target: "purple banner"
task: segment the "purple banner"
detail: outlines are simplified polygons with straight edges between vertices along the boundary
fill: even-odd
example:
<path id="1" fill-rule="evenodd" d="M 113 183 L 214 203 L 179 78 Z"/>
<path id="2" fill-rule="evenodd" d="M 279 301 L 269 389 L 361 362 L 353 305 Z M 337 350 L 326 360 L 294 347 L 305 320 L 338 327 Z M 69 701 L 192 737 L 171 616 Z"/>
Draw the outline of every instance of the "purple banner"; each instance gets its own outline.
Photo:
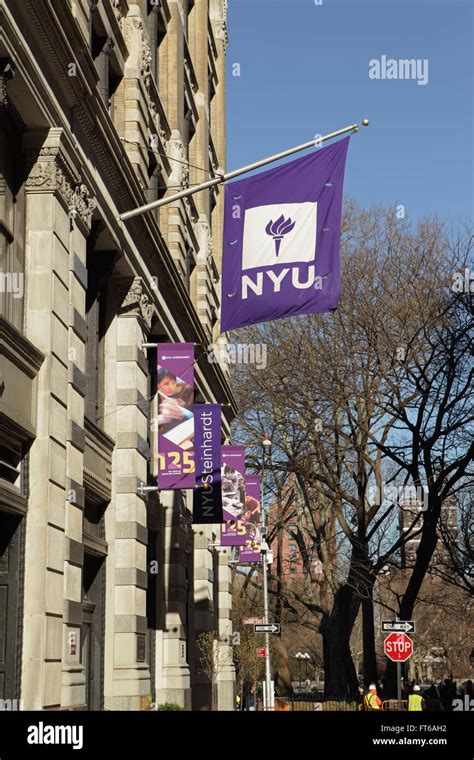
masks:
<path id="1" fill-rule="evenodd" d="M 245 448 L 241 445 L 224 445 L 222 449 L 222 469 L 221 474 L 222 492 L 223 520 L 221 528 L 221 546 L 246 546 L 247 532 L 244 515 L 245 505 Z"/>
<path id="2" fill-rule="evenodd" d="M 330 311 L 337 307 L 340 294 L 340 274 L 339 257 L 341 212 L 345 161 L 350 138 L 345 138 L 325 148 L 249 178 L 227 184 L 225 188 L 225 215 L 222 284 L 221 332 L 243 326 L 301 314 Z"/>
<path id="3" fill-rule="evenodd" d="M 221 404 L 194 404 L 195 424 L 196 487 L 193 498 L 193 524 L 215 524 L 222 523 L 223 519 L 221 483 Z"/>
<path id="4" fill-rule="evenodd" d="M 260 512 L 261 500 L 261 484 L 260 477 L 255 475 L 245 475 L 245 506 L 244 517 L 247 531 L 246 542 L 246 546 L 239 548 L 239 561 L 243 563 L 261 562 L 261 539 L 260 522 L 261 516 Z"/>
<path id="5" fill-rule="evenodd" d="M 184 344 L 162 344 L 158 346 L 157 356 L 158 432 L 158 486 L 161 490 L 195 488 L 194 425 L 194 344 L 182 343 Z"/>

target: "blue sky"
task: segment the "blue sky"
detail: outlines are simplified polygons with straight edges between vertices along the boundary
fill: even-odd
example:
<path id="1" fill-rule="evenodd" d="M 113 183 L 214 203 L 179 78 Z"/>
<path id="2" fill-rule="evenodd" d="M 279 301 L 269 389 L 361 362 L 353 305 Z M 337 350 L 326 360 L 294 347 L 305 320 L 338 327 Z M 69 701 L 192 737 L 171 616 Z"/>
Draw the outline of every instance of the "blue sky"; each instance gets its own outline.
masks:
<path id="1" fill-rule="evenodd" d="M 311 139 L 316 133 L 324 134 L 367 117 L 371 123 L 352 138 L 346 171 L 345 192 L 366 207 L 375 201 L 387 205 L 404 204 L 408 218 L 434 213 L 453 221 L 471 217 L 474 205 L 473 178 L 473 105 L 474 99 L 473 0 L 325 0 L 318 7 L 313 0 L 229 0 L 228 22 L 229 42 L 227 61 L 227 165 L 229 170 Z M 428 59 L 428 83 L 423 86 L 412 80 L 370 80 L 368 60 L 382 57 Z M 233 63 L 240 63 L 240 76 L 233 76 Z"/>

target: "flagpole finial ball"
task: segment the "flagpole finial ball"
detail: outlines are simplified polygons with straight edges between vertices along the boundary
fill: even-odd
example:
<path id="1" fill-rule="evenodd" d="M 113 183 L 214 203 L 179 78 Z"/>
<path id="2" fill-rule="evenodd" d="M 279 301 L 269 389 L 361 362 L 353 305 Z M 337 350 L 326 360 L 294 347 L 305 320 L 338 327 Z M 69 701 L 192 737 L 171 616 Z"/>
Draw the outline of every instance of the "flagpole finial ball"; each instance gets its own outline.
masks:
<path id="1" fill-rule="evenodd" d="M 369 124 L 369 120 L 365 118 L 365 119 L 362 120 L 362 125 L 364 126 L 368 126 Z"/>

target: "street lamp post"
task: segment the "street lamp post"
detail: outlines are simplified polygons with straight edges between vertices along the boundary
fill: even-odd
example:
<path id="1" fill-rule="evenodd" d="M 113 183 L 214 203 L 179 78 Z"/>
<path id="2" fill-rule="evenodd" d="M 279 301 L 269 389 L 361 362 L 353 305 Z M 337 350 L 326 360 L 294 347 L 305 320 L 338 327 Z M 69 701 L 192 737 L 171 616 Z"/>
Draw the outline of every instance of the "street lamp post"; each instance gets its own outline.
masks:
<path id="1" fill-rule="evenodd" d="M 265 500 L 264 501 L 265 470 L 266 458 L 271 456 L 271 442 L 266 433 L 262 442 L 263 452 L 262 481 L 262 494 L 261 515 L 260 520 L 262 531 L 262 559 L 263 581 L 264 609 L 264 622 L 268 627 L 269 621 L 268 579 L 268 558 L 267 553 L 268 547 L 266 541 L 266 523 Z M 265 637 L 265 691 L 264 710 L 273 710 L 273 703 L 271 687 L 271 666 L 270 643 L 270 634 L 266 630 Z"/>
<path id="2" fill-rule="evenodd" d="M 308 654 L 306 651 L 303 655 L 305 662 L 305 670 L 306 682 L 308 679 L 308 666 L 310 658 L 309 652 Z"/>
<path id="3" fill-rule="evenodd" d="M 301 675 L 301 662 L 303 658 L 303 653 L 300 651 L 296 653 L 295 658 L 296 660 L 297 658 L 298 666 L 298 674 L 299 688 L 301 689 L 302 684 Z"/>

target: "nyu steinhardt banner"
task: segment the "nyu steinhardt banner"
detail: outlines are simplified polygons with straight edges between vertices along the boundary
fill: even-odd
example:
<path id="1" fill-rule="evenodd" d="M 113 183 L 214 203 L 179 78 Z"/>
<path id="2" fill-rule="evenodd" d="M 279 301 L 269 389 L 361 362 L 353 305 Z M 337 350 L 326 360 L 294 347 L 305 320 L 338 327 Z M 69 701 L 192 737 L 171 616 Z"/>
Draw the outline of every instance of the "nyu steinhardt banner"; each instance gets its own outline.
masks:
<path id="1" fill-rule="evenodd" d="M 222 284 L 221 331 L 289 316 L 333 310 L 338 306 L 340 290 L 339 245 L 344 170 L 349 138 L 345 138 L 326 148 L 249 178 L 227 184 L 225 188 L 225 217 Z"/>
<path id="2" fill-rule="evenodd" d="M 247 530 L 245 522 L 245 448 L 241 445 L 224 445 L 222 449 L 222 468 L 221 475 L 223 518 L 221 529 L 221 546 L 246 546 Z"/>
<path id="3" fill-rule="evenodd" d="M 261 562 L 261 539 L 260 522 L 261 488 L 260 477 L 255 475 L 245 475 L 245 505 L 244 516 L 246 527 L 246 541 L 244 546 L 239 548 L 239 562 L 244 563 Z"/>
<path id="4" fill-rule="evenodd" d="M 195 488 L 194 429 L 194 344 L 182 344 L 162 344 L 158 346 L 157 355 L 158 433 L 158 486 L 161 490 Z"/>
<path id="5" fill-rule="evenodd" d="M 221 406 L 217 404 L 194 404 L 195 424 L 196 486 L 193 498 L 193 524 L 217 524 L 223 522 L 221 483 Z"/>

